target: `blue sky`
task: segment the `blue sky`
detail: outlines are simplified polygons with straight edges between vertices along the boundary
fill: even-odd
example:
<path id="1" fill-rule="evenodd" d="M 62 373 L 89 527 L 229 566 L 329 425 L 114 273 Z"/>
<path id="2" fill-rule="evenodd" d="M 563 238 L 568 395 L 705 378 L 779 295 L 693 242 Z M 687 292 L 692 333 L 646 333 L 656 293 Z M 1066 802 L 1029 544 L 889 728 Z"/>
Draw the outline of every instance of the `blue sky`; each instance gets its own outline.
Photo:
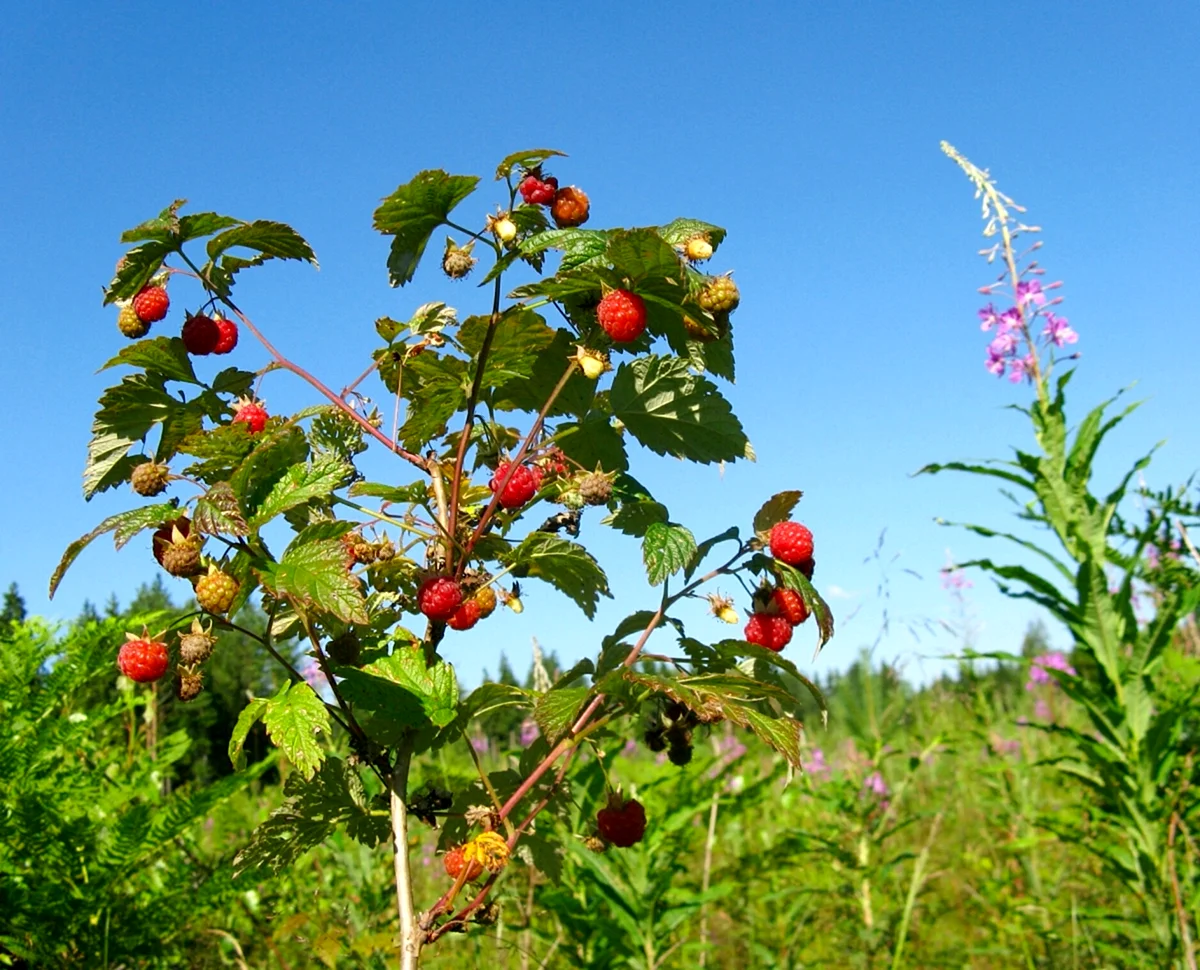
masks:
<path id="1" fill-rule="evenodd" d="M 699 536 L 748 520 L 774 490 L 804 489 L 800 516 L 817 533 L 818 582 L 845 623 L 813 670 L 842 667 L 880 630 L 879 568 L 866 560 L 886 527 L 892 618 L 950 619 L 953 609 L 936 576 L 949 550 L 961 560 L 985 550 L 980 542 L 934 525 L 934 517 L 1007 524 L 1007 505 L 985 483 L 910 475 L 927 461 L 998 456 L 1029 439 L 1019 416 L 1003 408 L 1026 393 L 985 373 L 975 289 L 990 278 L 976 252 L 981 225 L 968 183 L 937 149 L 942 137 L 988 168 L 1044 229 L 1043 263 L 1062 289 L 1083 356 L 1073 394 L 1079 408 L 1134 382 L 1146 405 L 1116 436 L 1101 469 L 1102 482 L 1159 439 L 1168 439 L 1150 474 L 1156 486 L 1183 480 L 1198 464 L 1195 367 L 1200 351 L 1193 287 L 1200 276 L 1196 158 L 1200 153 L 1200 8 L 1193 3 L 1115 4 L 593 4 L 535 8 L 409 3 L 148 5 L 46 2 L 13 7 L 0 40 L 0 276 L 6 297 L 0 376 L 9 401 L 0 441 L 8 466 L 0 509 L 0 583 L 18 582 L 32 612 L 69 618 L 85 599 L 127 598 L 156 569 L 143 542 L 115 555 L 106 540 L 83 554 L 51 604 L 45 583 L 65 544 L 132 502 L 127 492 L 108 492 L 85 505 L 79 485 L 91 415 L 109 374 L 93 373 L 121 343 L 99 293 L 119 253 L 118 233 L 182 195 L 198 208 L 290 222 L 315 246 L 322 269 L 278 265 L 245 276 L 238 298 L 279 347 L 336 387 L 358 374 L 376 343 L 370 321 L 443 298 L 466 314 L 482 305 L 471 286 L 451 288 L 431 261 L 404 290 L 386 286 L 386 241 L 369 226 L 376 201 L 423 167 L 487 175 L 508 151 L 545 145 L 570 153 L 554 170 L 590 193 L 595 225 L 660 223 L 687 214 L 730 230 L 713 268 L 734 270 L 744 298 L 736 317 L 740 378 L 729 394 L 758 452 L 758 463 L 697 470 L 642 454 L 633 468 Z M 468 683 L 494 664 L 498 642 L 520 665 L 533 635 L 566 658 L 587 654 L 622 614 L 649 604 L 634 542 L 589 529 L 618 597 L 591 627 L 550 591 L 531 587 L 526 610 L 457 640 L 448 653 Z M 1033 612 L 999 598 L 979 576 L 969 596 L 980 648 L 1012 649 Z M 955 649 L 953 637 L 913 640 L 894 625 L 878 653 L 907 659 L 914 675 L 938 669 L 928 658 Z M 276 412 L 309 402 L 303 387 L 275 373 L 262 391 Z M 500 198 L 485 191 L 457 214 L 470 222 Z M 232 362 L 252 370 L 263 361 L 246 339 Z M 791 654 L 808 668 L 812 641 L 799 636 Z"/>

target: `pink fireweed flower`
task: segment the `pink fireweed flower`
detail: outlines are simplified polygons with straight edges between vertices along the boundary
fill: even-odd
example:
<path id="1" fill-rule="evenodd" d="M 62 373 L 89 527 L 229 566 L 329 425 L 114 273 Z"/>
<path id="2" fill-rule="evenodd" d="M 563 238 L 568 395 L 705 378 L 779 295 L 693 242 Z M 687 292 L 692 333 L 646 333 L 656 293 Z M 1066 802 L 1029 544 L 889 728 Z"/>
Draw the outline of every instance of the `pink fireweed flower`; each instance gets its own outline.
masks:
<path id="1" fill-rule="evenodd" d="M 1033 691 L 1039 685 L 1054 684 L 1055 680 L 1049 671 L 1054 670 L 1060 671 L 1072 676 L 1077 674 L 1064 653 L 1053 651 L 1033 658 L 1029 673 L 1029 679 L 1025 685 L 1026 691 Z"/>
<path id="2" fill-rule="evenodd" d="M 1048 721 L 1052 719 L 1052 712 L 1048 703 L 1043 699 L 1039 698 L 1035 704 L 1035 717 L 1039 720 L 1044 721 Z"/>
<path id="3" fill-rule="evenodd" d="M 1001 332 L 1010 332 L 1019 330 L 1022 323 L 1020 311 L 1015 307 L 1010 307 L 1001 314 L 999 318 L 999 328 Z"/>
<path id="4" fill-rule="evenodd" d="M 996 356 L 990 353 L 984 367 L 991 373 L 998 377 L 1002 377 L 1005 373 L 1006 367 L 1005 359 L 1001 356 Z"/>
<path id="5" fill-rule="evenodd" d="M 1069 326 L 1067 318 L 1058 316 L 1050 312 L 1046 312 L 1046 325 L 1042 333 L 1046 340 L 1058 347 L 1076 343 L 1079 335 Z"/>
<path id="6" fill-rule="evenodd" d="M 996 357 L 1006 357 L 1014 354 L 1016 350 L 1018 341 L 1016 335 L 1010 331 L 998 333 L 989 344 L 988 350 L 990 355 Z"/>
<path id="7" fill-rule="evenodd" d="M 951 591 L 959 591 L 973 587 L 973 583 L 965 574 L 961 568 L 951 567 L 947 567 L 942 570 L 942 577 L 941 584 L 943 589 Z"/>
<path id="8" fill-rule="evenodd" d="M 864 797 L 869 794 L 873 794 L 881 798 L 885 797 L 891 792 L 880 771 L 876 770 L 865 779 L 863 784 L 862 793 Z"/>
<path id="9" fill-rule="evenodd" d="M 1009 380 L 1014 384 L 1019 382 L 1024 379 L 1032 380 L 1033 362 L 1033 358 L 1031 354 L 1027 354 L 1025 357 L 1012 359 L 1009 364 Z"/>
<path id="10" fill-rule="evenodd" d="M 1039 307 L 1045 304 L 1046 299 L 1043 293 L 1040 281 L 1036 280 L 1018 281 L 1016 288 L 1016 300 L 1019 305 L 1030 302 Z"/>
<path id="11" fill-rule="evenodd" d="M 801 761 L 801 770 L 815 780 L 823 780 L 829 778 L 833 768 L 827 762 L 822 749 L 814 747 L 810 761 Z"/>
<path id="12" fill-rule="evenodd" d="M 527 718 L 521 723 L 519 734 L 520 743 L 522 747 L 529 747 L 536 740 L 540 733 L 537 723 L 531 718 Z"/>
<path id="13" fill-rule="evenodd" d="M 994 326 L 1000 323 L 1001 317 L 996 311 L 992 303 L 976 312 L 981 321 L 980 329 L 983 331 L 988 331 Z"/>

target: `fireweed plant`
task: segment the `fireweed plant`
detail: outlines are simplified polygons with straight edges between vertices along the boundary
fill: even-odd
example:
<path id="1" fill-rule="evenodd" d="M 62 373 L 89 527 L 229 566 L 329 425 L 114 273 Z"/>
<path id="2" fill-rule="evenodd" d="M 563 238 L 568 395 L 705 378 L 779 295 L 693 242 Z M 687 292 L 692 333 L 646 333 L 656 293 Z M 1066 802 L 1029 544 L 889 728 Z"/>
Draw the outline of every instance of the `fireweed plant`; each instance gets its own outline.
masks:
<path id="1" fill-rule="evenodd" d="M 1040 241 L 1019 252 L 1018 242 L 1039 230 L 1020 220 L 1024 210 L 998 189 L 990 177 L 944 142 L 941 149 L 967 174 L 981 202 L 988 247 L 980 252 L 1004 271 L 980 291 L 992 300 L 978 312 L 982 329 L 992 335 L 985 360 L 989 372 L 1032 387 L 1035 396 L 1028 406 L 1013 405 L 1032 425 L 1035 448 L 1004 462 L 930 464 L 922 472 L 959 471 L 998 479 L 1018 507 L 1018 518 L 1039 528 L 1047 541 L 1036 541 L 980 525 L 964 526 L 976 534 L 1015 542 L 1041 569 L 981 559 L 961 565 L 991 572 L 1004 594 L 1038 602 L 1065 626 L 1074 644 L 1069 658 L 1053 654 L 1033 659 L 1030 687 L 1055 681 L 1077 708 L 1069 718 L 1030 726 L 1062 738 L 1068 752 L 1053 760 L 1056 768 L 1081 786 L 1076 809 L 1039 820 L 1063 839 L 1088 849 L 1129 896 L 1128 918 L 1118 929 L 1162 965 L 1196 967 L 1192 942 L 1200 898 L 1200 871 L 1195 849 L 1198 716 L 1195 685 L 1180 694 L 1163 677 L 1163 661 L 1185 619 L 1200 605 L 1199 561 L 1188 537 L 1198 518 L 1189 486 L 1157 492 L 1132 487 L 1153 453 L 1140 458 L 1107 495 L 1092 492 L 1093 460 L 1102 441 L 1137 405 L 1109 417 L 1112 399 L 1091 410 L 1075 428 L 1068 428 L 1064 395 L 1074 370 L 1053 376 L 1065 348 L 1079 338 L 1057 310 L 1059 283 L 1042 284 L 1042 267 L 1032 258 Z M 1179 554 L 1178 536 L 1190 550 L 1191 562 Z"/>
<path id="2" fill-rule="evenodd" d="M 462 317 L 444 302 L 424 303 L 406 320 L 375 320 L 381 346 L 339 393 L 287 356 L 232 298 L 239 273 L 277 259 L 317 262 L 309 244 L 287 224 L 181 211 L 182 200 L 121 236 L 129 248 L 104 293 L 129 343 L 104 366 L 132 369 L 99 399 L 84 477 L 85 498 L 124 485 L 154 501 L 109 518 L 67 548 L 50 590 L 89 541 L 111 532 L 118 548 L 152 530 L 149 550 L 168 573 L 192 581 L 199 611 L 178 617 L 167 631 L 131 630 L 126 655 L 157 657 L 168 642 L 177 697 L 185 701 L 203 690 L 204 663 L 230 628 L 251 635 L 285 667 L 289 680 L 274 696 L 251 699 L 238 720 L 228 750 L 238 764 L 249 729 L 259 720 L 292 766 L 288 805 L 268 818 L 235 861 L 239 871 L 280 870 L 339 827 L 368 846 L 392 841 L 402 967 L 416 967 L 422 947 L 496 917 L 488 895 L 510 866 L 564 851 L 537 834 L 535 820 L 543 810 L 568 818 L 570 769 L 579 747 L 641 734 L 685 762 L 694 730 L 723 721 L 754 732 L 796 768 L 802 759 L 800 708 L 821 693 L 780 650 L 810 615 L 818 649 L 832 634 L 832 614 L 812 586 L 812 535 L 791 517 L 801 492 L 775 494 L 757 511 L 748 535 L 735 526 L 700 542 L 630 472 L 630 439 L 656 454 L 707 464 L 754 458 L 749 440 L 714 379 L 734 380 L 731 315 L 741 298 L 733 280 L 702 268 L 725 239 L 724 229 L 688 218 L 637 230 L 586 228 L 591 202 L 576 186 L 563 187 L 541 166 L 561 152 L 536 149 L 511 155 L 496 170 L 502 206 L 459 222 L 450 217 L 479 187 L 480 178 L 425 170 L 383 199 L 373 226 L 392 240 L 387 265 L 392 286 L 409 286 L 436 231 L 452 232 L 436 265 L 452 280 L 478 273 L 489 300 L 481 314 Z M 546 581 L 592 617 L 609 584 L 601 566 L 576 538 L 597 523 L 639 540 L 653 599 L 602 638 L 598 652 L 540 690 L 489 683 L 462 697 L 452 665 L 462 634 L 503 605 L 520 613 L 519 581 Z M 443 791 L 420 773 L 419 757 L 448 744 L 471 748 L 467 725 L 476 715 L 508 705 L 526 710 L 538 728 L 516 770 L 483 772 L 471 793 Z M 620 790 L 618 764 L 605 767 L 605 794 L 576 836 L 595 851 L 621 851 L 656 822 Z M 698 640 L 672 611 L 686 600 L 705 600 L 718 620 L 739 622 L 731 599 L 706 590 L 717 580 L 741 583 L 749 597 L 746 639 Z M 441 828 L 447 878 L 442 896 L 418 906 L 408 865 L 413 821 Z M 317 402 L 291 415 L 273 415 L 257 395 L 264 376 L 285 371 L 316 391 Z M 267 360 L 259 369 L 196 367 L 237 348 L 239 330 L 255 338 Z M 399 481 L 367 482 L 355 463 L 370 446 L 394 455 Z M 173 335 L 146 336 L 174 302 L 193 306 Z M 261 629 L 245 630 L 232 619 L 254 593 L 268 618 Z M 133 680 L 151 680 L 159 665 L 127 664 L 121 669 Z M 644 663 L 646 643 L 657 631 L 667 650 Z"/>

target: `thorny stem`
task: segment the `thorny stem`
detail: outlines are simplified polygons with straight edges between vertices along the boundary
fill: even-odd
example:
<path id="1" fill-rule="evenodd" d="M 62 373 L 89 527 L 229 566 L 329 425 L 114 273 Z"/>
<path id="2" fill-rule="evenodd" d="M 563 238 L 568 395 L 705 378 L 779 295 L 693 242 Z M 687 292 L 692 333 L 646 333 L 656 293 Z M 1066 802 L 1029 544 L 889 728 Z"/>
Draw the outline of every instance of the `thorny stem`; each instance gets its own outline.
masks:
<path id="1" fill-rule="evenodd" d="M 498 485 L 478 524 L 467 541 L 464 555 L 458 564 L 456 575 L 460 577 L 471 550 L 489 525 L 499 503 L 500 496 L 517 470 L 539 432 L 551 407 L 576 369 L 576 365 L 573 360 L 568 365 L 564 373 L 550 394 L 518 450 L 511 460 L 508 473 Z"/>
<path id="2" fill-rule="evenodd" d="M 488 326 L 479 351 L 476 369 L 468 397 L 466 415 L 456 455 L 451 497 L 449 531 L 451 535 L 455 535 L 458 521 L 460 486 L 466 453 L 468 449 L 483 376 L 493 340 L 501 315 L 500 310 L 502 273 L 497 275 L 494 282 L 492 310 Z"/>
<path id="3" fill-rule="evenodd" d="M 423 941 L 423 935 L 417 921 L 413 897 L 412 876 L 409 864 L 407 812 L 406 800 L 408 775 L 415 741 L 410 734 L 401 743 L 397 750 L 395 762 L 389 775 L 389 794 L 394 853 L 394 876 L 396 887 L 398 912 L 401 929 L 401 970 L 416 970 Z"/>
<path id="4" fill-rule="evenodd" d="M 220 301 L 230 309 L 271 355 L 277 366 L 294 374 L 307 382 L 360 426 L 363 430 L 377 439 L 391 451 L 420 468 L 425 468 L 424 462 L 417 456 L 406 451 L 371 424 L 368 420 L 357 413 L 346 401 L 313 375 L 287 358 L 273 346 L 244 313 L 226 296 L 220 296 Z M 195 265 L 182 251 L 178 250 L 180 256 L 212 292 L 216 291 Z"/>

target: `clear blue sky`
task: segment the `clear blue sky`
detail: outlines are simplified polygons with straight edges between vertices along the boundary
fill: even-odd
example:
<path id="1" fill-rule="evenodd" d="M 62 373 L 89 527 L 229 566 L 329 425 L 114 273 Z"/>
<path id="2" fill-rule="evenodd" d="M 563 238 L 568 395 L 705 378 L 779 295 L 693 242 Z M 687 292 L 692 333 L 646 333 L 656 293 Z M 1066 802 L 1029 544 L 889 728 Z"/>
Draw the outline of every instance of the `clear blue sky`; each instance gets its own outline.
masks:
<path id="1" fill-rule="evenodd" d="M 970 186 L 937 147 L 944 137 L 993 173 L 1044 229 L 1043 263 L 1063 289 L 1084 357 L 1073 392 L 1080 407 L 1134 381 L 1147 406 L 1116 436 L 1107 475 L 1157 439 L 1169 439 L 1151 474 L 1157 486 L 1181 480 L 1197 466 L 1196 396 L 1200 122 L 1200 6 L 1189 2 L 1138 4 L 580 4 L 523 8 L 473 4 L 40 3 L 10 7 L 0 39 L 0 270 L 5 299 L 0 376 L 7 400 L 0 445 L 7 466 L 0 509 L 0 585 L 16 579 L 33 613 L 70 618 L 85 599 L 127 598 L 155 569 L 145 541 L 115 555 L 107 539 L 85 552 L 51 604 L 45 583 L 64 546 L 105 516 L 133 505 L 123 490 L 83 503 L 79 482 L 94 404 L 110 376 L 93 373 L 120 345 L 112 309 L 99 305 L 124 229 L 182 195 L 200 208 L 291 222 L 313 243 L 323 267 L 277 266 L 246 275 L 238 297 L 281 348 L 337 387 L 359 372 L 376 342 L 370 321 L 442 298 L 468 313 L 479 292 L 444 281 L 432 261 L 405 290 L 387 288 L 384 240 L 369 227 L 375 202 L 422 167 L 487 175 L 509 150 L 547 145 L 570 153 L 555 171 L 591 194 L 595 225 L 648 224 L 688 214 L 729 228 L 714 268 L 734 269 L 744 298 L 736 317 L 740 378 L 729 394 L 759 453 L 758 463 L 695 471 L 643 454 L 633 468 L 698 535 L 748 521 L 761 500 L 780 488 L 804 488 L 801 516 L 817 534 L 818 583 L 843 619 L 855 611 L 815 668 L 842 667 L 879 630 L 878 568 L 862 563 L 887 527 L 894 617 L 950 618 L 951 606 L 936 577 L 949 549 L 960 559 L 984 550 L 978 542 L 935 525 L 934 517 L 1006 524 L 1007 506 L 988 486 L 948 477 L 910 478 L 927 461 L 1000 455 L 1026 439 L 1026 426 L 1002 406 L 1026 396 L 985 373 L 975 288 L 988 280 Z M 590 529 L 619 596 L 593 628 L 552 592 L 531 586 L 526 611 L 456 640 L 448 653 L 469 683 L 494 662 L 498 641 L 522 665 L 532 635 L 567 659 L 590 652 L 620 615 L 654 601 L 640 581 L 636 546 Z M 982 648 L 1011 649 L 1032 614 L 976 582 L 970 599 Z M 953 651 L 949 636 L 916 644 L 896 627 L 879 648 L 883 657 Z M 276 411 L 310 400 L 292 380 L 271 374 L 263 392 Z M 233 362 L 252 370 L 262 362 L 247 339 Z M 801 636 L 791 653 L 807 667 L 811 643 Z"/>

